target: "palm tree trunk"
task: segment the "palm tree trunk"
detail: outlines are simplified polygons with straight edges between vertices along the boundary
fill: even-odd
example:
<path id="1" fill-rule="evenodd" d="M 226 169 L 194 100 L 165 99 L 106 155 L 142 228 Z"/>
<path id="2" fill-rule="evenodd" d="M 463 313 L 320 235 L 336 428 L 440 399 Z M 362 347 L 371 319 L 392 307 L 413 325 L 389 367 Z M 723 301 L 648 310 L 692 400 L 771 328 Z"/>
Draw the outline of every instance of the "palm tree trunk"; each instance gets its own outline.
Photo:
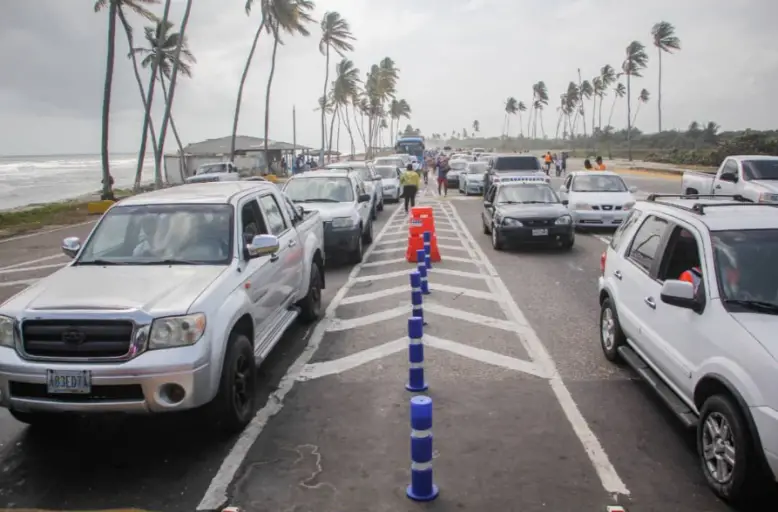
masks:
<path id="1" fill-rule="evenodd" d="M 278 23 L 271 23 L 274 38 L 273 49 L 271 59 L 271 65 L 268 77 L 265 100 L 264 134 L 264 155 L 266 170 L 269 175 L 271 172 L 268 149 L 269 116 L 270 108 L 270 98 L 271 90 L 276 64 L 276 56 L 279 43 L 278 30 Z"/>
<path id="2" fill-rule="evenodd" d="M 155 85 L 155 80 L 163 54 L 162 52 L 157 52 L 151 66 L 149 83 L 149 87 L 147 91 L 146 106 L 145 104 L 146 112 L 144 118 L 140 148 L 136 172 L 136 178 L 140 177 L 144 163 L 147 138 L 149 130 Z M 160 26 L 166 26 L 168 19 L 171 4 L 171 0 L 166 0 L 162 18 L 160 21 Z M 163 43 L 162 36 L 164 35 L 161 30 L 156 42 L 156 46 L 160 49 Z M 157 147 L 154 157 L 155 163 L 162 151 L 162 147 Z M 157 182 L 156 169 L 155 170 L 155 183 Z M 138 181 L 135 186 L 140 186 Z"/>
<path id="3" fill-rule="evenodd" d="M 326 58 L 326 62 L 325 79 L 323 89 L 322 101 L 321 128 L 322 132 L 321 138 L 320 165 L 323 165 L 324 161 L 324 152 L 326 141 L 326 117 L 327 89 L 329 77 L 330 51 L 330 45 L 327 43 Z"/>
<path id="4" fill-rule="evenodd" d="M 542 135 L 545 140 L 546 137 L 546 133 L 544 128 L 543 119 L 543 111 L 541 110 L 539 114 L 541 130 Z"/>
<path id="5" fill-rule="evenodd" d="M 179 165 L 179 169 L 182 179 L 182 183 L 185 178 L 183 170 L 184 152 L 183 146 L 171 111 L 170 119 L 170 123 L 179 151 L 180 156 Z M 165 83 L 163 74 L 159 73 L 160 84 L 163 92 L 163 96 L 166 103 L 169 103 L 169 99 L 168 90 Z M 157 158 L 160 156 L 156 142 L 154 142 L 155 154 Z M 152 132 L 152 142 L 154 135 L 152 130 Z"/>
<path id="6" fill-rule="evenodd" d="M 354 123 L 355 128 L 362 142 L 365 147 L 365 151 L 367 151 L 367 144 L 363 128 L 360 124 L 360 119 L 357 119 L 357 108 L 352 105 L 353 109 Z M 363 121 L 363 117 L 360 113 L 360 117 Z M 353 135 L 352 137 L 352 146 L 353 144 Z M 353 152 L 355 151 L 355 147 L 352 151 Z"/>
<path id="7" fill-rule="evenodd" d="M 131 26 L 125 16 L 123 11 L 120 6 L 118 9 L 118 15 L 123 26 L 127 38 L 128 46 L 130 49 L 130 55 L 133 65 L 133 69 L 137 84 L 139 88 L 142 103 L 144 107 L 144 111 L 148 119 L 152 142 L 152 147 L 156 158 L 158 151 L 156 140 L 156 134 L 149 110 L 148 111 L 146 100 L 146 94 L 139 71 L 136 54 L 132 50 L 134 47 L 134 43 Z M 134 181 L 134 191 L 137 192 L 140 186 L 141 177 L 141 173 L 137 171 Z M 140 170 L 143 170 L 141 165 Z"/>
<path id="8" fill-rule="evenodd" d="M 636 120 L 638 116 L 642 102 L 639 101 L 634 115 L 632 121 L 632 126 L 634 127 L 636 124 Z"/>
<path id="9" fill-rule="evenodd" d="M 632 162 L 632 151 L 631 128 L 631 83 L 630 76 L 628 73 L 627 78 L 627 131 L 628 153 L 628 160 Z"/>
<path id="10" fill-rule="evenodd" d="M 247 77 L 258 42 L 260 36 L 265 26 L 265 17 L 263 16 L 254 38 L 249 54 L 246 61 L 239 85 L 232 129 L 230 151 L 230 161 L 234 160 L 237 131 L 243 91 Z"/>
<path id="11" fill-rule="evenodd" d="M 518 112 L 520 128 L 520 136 L 523 140 L 523 117 L 520 109 Z"/>
<path id="12" fill-rule="evenodd" d="M 563 114 L 560 110 L 558 117 L 558 121 L 556 127 L 555 135 L 555 139 L 558 140 L 559 136 L 559 131 L 561 124 L 563 116 Z"/>
<path id="13" fill-rule="evenodd" d="M 587 137 L 586 120 L 585 114 L 584 105 L 585 104 L 583 95 L 581 95 L 580 102 L 581 116 L 582 120 L 582 124 L 584 135 L 584 137 Z M 578 68 L 579 84 L 579 92 L 582 87 L 582 80 L 580 68 Z"/>
<path id="14" fill-rule="evenodd" d="M 345 123 L 346 127 L 350 140 L 350 155 L 353 160 L 355 153 L 355 146 L 354 139 L 350 123 L 350 118 L 348 110 L 348 104 L 344 104 L 345 113 L 344 118 Z"/>
<path id="15" fill-rule="evenodd" d="M 340 157 L 339 145 L 340 143 L 340 131 L 342 123 L 342 118 L 340 114 L 340 110 L 339 107 L 336 111 L 337 117 L 337 125 L 336 146 L 336 151 Z"/>
<path id="16" fill-rule="evenodd" d="M 104 200 L 114 200 L 112 182 L 112 177 L 110 173 L 109 147 L 110 108 L 115 52 L 115 39 L 117 12 L 118 7 L 116 2 L 111 2 L 109 8 L 108 45 L 107 49 L 106 70 L 102 111 L 102 126 L 101 149 L 102 171 L 102 189 L 101 198 Z"/>
<path id="17" fill-rule="evenodd" d="M 602 129 L 602 108 L 603 104 L 604 96 L 600 97 L 599 107 L 598 118 L 599 116 L 598 123 L 598 127 L 601 131 Z"/>
<path id="18" fill-rule="evenodd" d="M 661 134 L 662 130 L 662 50 L 658 47 L 658 90 L 657 104 L 658 112 L 658 129 Z"/>
<path id="19" fill-rule="evenodd" d="M 164 152 L 164 146 L 167 129 L 170 119 L 172 106 L 174 99 L 179 67 L 180 61 L 181 50 L 185 40 L 185 34 L 193 2 L 193 0 L 187 0 L 186 6 L 180 27 L 178 44 L 175 51 L 173 64 L 170 81 L 168 99 L 164 113 L 159 136 L 158 148 L 159 152 L 155 167 L 155 187 L 160 189 Z M 168 4 L 172 0 L 167 0 Z"/>
<path id="20" fill-rule="evenodd" d="M 331 116 L 332 118 L 330 123 L 329 134 L 329 138 L 327 150 L 328 150 L 328 162 L 331 161 L 332 155 L 332 148 L 334 131 L 334 127 L 336 119 L 339 106 L 336 105 L 334 110 Z"/>
<path id="21" fill-rule="evenodd" d="M 532 139 L 532 134 L 531 125 L 533 116 L 534 106 L 533 106 L 528 117 L 528 129 L 527 136 Z"/>
<path id="22" fill-rule="evenodd" d="M 596 127 L 597 99 L 597 94 L 594 94 L 593 97 L 592 119 L 592 127 L 591 131 L 592 135 L 594 135 Z"/>
<path id="23" fill-rule="evenodd" d="M 612 118 L 614 113 L 615 107 L 618 97 L 617 95 L 614 95 L 614 99 L 611 107 L 608 120 L 608 125 L 605 127 L 609 126 L 612 126 Z"/>

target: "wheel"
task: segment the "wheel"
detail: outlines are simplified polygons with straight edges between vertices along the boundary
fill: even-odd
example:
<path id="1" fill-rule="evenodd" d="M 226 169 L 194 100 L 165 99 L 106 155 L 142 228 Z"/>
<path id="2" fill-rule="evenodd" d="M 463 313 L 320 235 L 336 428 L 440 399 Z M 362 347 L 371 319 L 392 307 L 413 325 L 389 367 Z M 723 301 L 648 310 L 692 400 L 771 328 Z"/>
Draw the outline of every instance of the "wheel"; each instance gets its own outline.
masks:
<path id="1" fill-rule="evenodd" d="M 253 347 L 248 337 L 241 333 L 232 332 L 229 339 L 221 374 L 219 389 L 215 398 L 208 406 L 213 420 L 224 430 L 231 433 L 241 431 L 251 420 L 255 412 L 256 392 L 256 372 Z"/>
<path id="2" fill-rule="evenodd" d="M 377 220 L 377 206 L 371 210 L 371 212 L 370 217 L 372 221 Z"/>
<path id="3" fill-rule="evenodd" d="M 349 254 L 349 259 L 353 264 L 357 264 L 362 262 L 363 258 L 363 243 L 364 235 L 357 237 L 357 247 Z"/>
<path id="4" fill-rule="evenodd" d="M 724 500 L 733 503 L 740 502 L 759 493 L 765 479 L 759 461 L 748 427 L 741 411 L 734 400 L 726 395 L 720 394 L 709 397 L 702 406 L 697 431 L 697 449 L 703 473 L 708 484 L 715 494 Z"/>
<path id="5" fill-rule="evenodd" d="M 489 235 L 491 232 L 489 227 L 485 221 L 484 221 L 482 216 L 482 220 L 483 232 L 484 234 Z"/>
<path id="6" fill-rule="evenodd" d="M 626 342 L 626 338 L 620 326 L 615 308 L 612 303 L 610 298 L 606 298 L 601 305 L 600 322 L 600 335 L 601 347 L 605 356 L 609 361 L 614 362 L 619 361 L 618 348 Z"/>
<path id="7" fill-rule="evenodd" d="M 368 223 L 367 231 L 363 234 L 363 235 L 364 241 L 363 239 L 364 244 L 371 244 L 373 241 L 373 223 L 372 221 Z"/>
<path id="8" fill-rule="evenodd" d="M 561 245 L 562 249 L 565 250 L 570 250 L 574 247 L 575 238 L 572 234 L 569 238 L 562 240 Z"/>
<path id="9" fill-rule="evenodd" d="M 321 314 L 321 272 L 318 264 L 314 262 L 312 265 L 309 285 L 307 294 L 303 300 L 299 304 L 301 309 L 300 318 L 306 323 L 311 323 L 317 320 Z"/>
<path id="10" fill-rule="evenodd" d="M 492 247 L 496 250 L 501 251 L 503 248 L 503 242 L 501 238 L 497 229 L 493 226 L 491 230 L 491 237 Z"/>
<path id="11" fill-rule="evenodd" d="M 381 201 L 378 206 L 378 211 L 381 212 L 384 210 L 384 200 L 382 197 Z"/>

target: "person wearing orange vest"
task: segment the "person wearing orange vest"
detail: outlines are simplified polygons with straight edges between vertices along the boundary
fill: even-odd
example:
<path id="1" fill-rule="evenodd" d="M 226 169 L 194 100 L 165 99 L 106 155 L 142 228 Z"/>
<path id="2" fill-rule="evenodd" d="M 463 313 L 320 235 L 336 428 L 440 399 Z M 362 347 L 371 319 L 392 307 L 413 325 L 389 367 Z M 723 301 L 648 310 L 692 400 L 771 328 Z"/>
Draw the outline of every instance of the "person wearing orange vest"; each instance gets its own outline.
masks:
<path id="1" fill-rule="evenodd" d="M 603 171 L 607 169 L 605 165 L 601 156 L 597 156 L 596 159 L 596 164 L 595 169 L 597 170 L 601 170 Z"/>
<path id="2" fill-rule="evenodd" d="M 694 292 L 696 294 L 699 286 L 702 280 L 702 273 L 700 267 L 695 266 L 690 269 L 685 271 L 680 275 L 679 280 L 682 281 L 692 283 Z"/>
<path id="3" fill-rule="evenodd" d="M 550 151 L 545 154 L 544 158 L 545 168 L 545 173 L 548 175 L 550 171 L 550 166 L 552 162 L 552 157 Z"/>

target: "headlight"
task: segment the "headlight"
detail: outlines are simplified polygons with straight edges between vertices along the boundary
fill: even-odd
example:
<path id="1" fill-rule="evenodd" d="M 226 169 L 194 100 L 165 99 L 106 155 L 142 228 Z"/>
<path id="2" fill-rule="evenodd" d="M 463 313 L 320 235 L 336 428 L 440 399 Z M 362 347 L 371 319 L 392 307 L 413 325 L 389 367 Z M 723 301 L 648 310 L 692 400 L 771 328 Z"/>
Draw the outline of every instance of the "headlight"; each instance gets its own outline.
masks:
<path id="1" fill-rule="evenodd" d="M 591 205 L 584 203 L 577 203 L 573 205 L 573 209 L 576 210 L 592 210 Z"/>
<path id="2" fill-rule="evenodd" d="M 635 202 L 633 201 L 625 203 L 624 204 L 622 207 L 623 210 L 630 210 L 633 206 L 634 208 Z"/>
<path id="3" fill-rule="evenodd" d="M 333 228 L 350 228 L 355 227 L 356 223 L 354 219 L 350 217 L 337 217 L 332 220 L 332 224 Z"/>
<path id="4" fill-rule="evenodd" d="M 778 202 L 778 194 L 772 193 L 763 192 L 759 194 L 759 202 Z"/>
<path id="5" fill-rule="evenodd" d="M 502 224 L 504 226 L 509 226 L 520 227 L 524 225 L 518 220 L 510 218 L 507 218 L 503 219 Z"/>
<path id="6" fill-rule="evenodd" d="M 206 318 L 204 314 L 199 313 L 190 315 L 162 318 L 154 320 L 150 333 L 148 347 L 150 349 L 160 349 L 178 347 L 191 345 L 197 342 L 203 335 L 206 325 Z"/>
<path id="7" fill-rule="evenodd" d="M 0 346 L 14 347 L 14 327 L 15 323 L 14 319 L 6 316 L 0 316 Z"/>
<path id="8" fill-rule="evenodd" d="M 572 218 L 568 215 L 564 215 L 564 216 L 558 218 L 555 222 L 556 225 L 568 225 L 572 222 Z"/>

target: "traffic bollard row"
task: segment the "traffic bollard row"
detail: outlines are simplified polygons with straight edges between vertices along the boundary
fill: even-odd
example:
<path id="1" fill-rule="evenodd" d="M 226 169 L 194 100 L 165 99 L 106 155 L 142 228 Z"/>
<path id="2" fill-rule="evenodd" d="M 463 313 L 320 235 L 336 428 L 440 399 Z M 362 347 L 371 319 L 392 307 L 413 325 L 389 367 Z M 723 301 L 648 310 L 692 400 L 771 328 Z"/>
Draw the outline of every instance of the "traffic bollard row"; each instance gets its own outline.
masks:
<path id="1" fill-rule="evenodd" d="M 432 235 L 428 230 L 423 233 L 423 243 L 425 258 L 424 258 L 426 269 L 432 269 L 431 260 L 431 243 Z"/>
<path id="2" fill-rule="evenodd" d="M 406 490 L 407 497 L 415 501 L 432 501 L 439 495 L 439 488 L 434 484 L 432 463 L 433 459 L 432 412 L 432 401 L 430 397 L 424 396 L 413 396 L 410 401 L 411 443 L 410 447 L 411 457 L 411 481 Z"/>
<path id="3" fill-rule="evenodd" d="M 411 290 L 412 316 L 422 318 L 423 323 L 427 324 L 424 321 L 423 304 L 423 300 L 421 288 L 421 277 L 418 271 L 414 271 L 410 274 Z"/>
<path id="4" fill-rule="evenodd" d="M 408 320 L 408 326 L 409 346 L 408 350 L 409 360 L 409 377 L 406 386 L 407 390 L 413 392 L 421 392 L 427 390 L 428 386 L 425 380 L 423 364 L 424 360 L 423 333 L 423 319 L 418 317 L 413 317 Z"/>
<path id="5" fill-rule="evenodd" d="M 426 295 L 430 294 L 429 286 L 428 281 L 428 275 L 426 263 L 427 258 L 425 253 L 423 249 L 417 250 L 417 270 L 420 275 L 421 281 L 421 288 L 422 294 Z"/>

